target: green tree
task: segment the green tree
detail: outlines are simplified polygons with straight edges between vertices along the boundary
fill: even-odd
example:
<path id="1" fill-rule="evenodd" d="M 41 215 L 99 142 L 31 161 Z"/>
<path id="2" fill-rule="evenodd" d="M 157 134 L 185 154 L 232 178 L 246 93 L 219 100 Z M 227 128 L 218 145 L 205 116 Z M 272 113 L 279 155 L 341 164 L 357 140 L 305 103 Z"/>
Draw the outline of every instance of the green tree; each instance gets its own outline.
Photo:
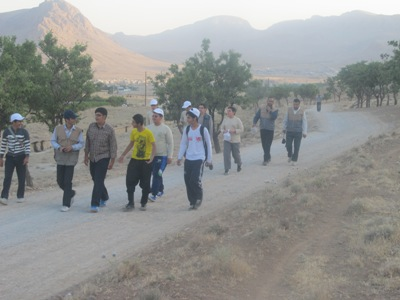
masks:
<path id="1" fill-rule="evenodd" d="M 91 94 L 95 91 L 95 84 L 92 82 L 93 74 L 91 67 L 92 59 L 88 54 L 82 54 L 87 50 L 85 45 L 76 44 L 70 49 L 57 45 L 57 40 L 50 31 L 39 44 L 39 48 L 46 58 L 46 62 L 41 73 L 36 76 L 42 87 L 40 91 L 34 95 L 29 103 L 32 113 L 36 120 L 46 124 L 50 131 L 63 122 L 63 111 L 68 108 L 79 111 L 81 102 L 89 99 Z"/>
<path id="2" fill-rule="evenodd" d="M 210 40 L 204 39 L 201 46 L 202 50 L 186 60 L 181 70 L 177 65 L 171 65 L 168 72 L 164 74 L 158 74 L 154 80 L 150 78 L 157 96 L 161 105 L 168 110 L 173 119 L 178 122 L 183 101 L 189 99 L 193 105 L 204 103 L 207 105 L 210 114 L 215 122 L 215 116 L 219 115 L 220 122 L 214 125 L 214 131 L 213 136 L 216 153 L 221 151 L 218 140 L 218 134 L 220 125 L 224 117 L 224 113 L 226 106 L 235 104 L 241 105 L 246 103 L 245 91 L 251 79 L 250 65 L 244 62 L 240 61 L 241 55 L 233 51 L 224 52 L 216 59 L 210 49 Z"/>
<path id="3" fill-rule="evenodd" d="M 311 104 L 313 99 L 318 95 L 319 91 L 318 86 L 315 84 L 302 84 L 298 87 L 297 88 L 297 94 L 302 98 L 305 103 L 307 102 L 307 98 L 309 100 L 309 104 Z"/>
<path id="4" fill-rule="evenodd" d="M 36 74 L 40 72 L 42 65 L 40 56 L 36 54 L 36 47 L 35 42 L 27 41 L 19 45 L 16 44 L 16 37 L 0 37 L 0 130 L 6 126 L 9 120 L 9 116 L 13 113 L 18 112 L 24 115 L 28 114 L 28 104 L 32 94 L 39 90 L 40 86 L 36 82 Z"/>
<path id="5" fill-rule="evenodd" d="M 288 105 L 291 92 L 293 89 L 293 87 L 291 85 L 287 84 L 280 84 L 282 85 L 277 85 L 272 87 L 270 92 L 270 96 L 276 99 L 278 103 L 278 106 L 281 106 L 281 99 L 285 99 L 286 100 L 286 104 Z"/>

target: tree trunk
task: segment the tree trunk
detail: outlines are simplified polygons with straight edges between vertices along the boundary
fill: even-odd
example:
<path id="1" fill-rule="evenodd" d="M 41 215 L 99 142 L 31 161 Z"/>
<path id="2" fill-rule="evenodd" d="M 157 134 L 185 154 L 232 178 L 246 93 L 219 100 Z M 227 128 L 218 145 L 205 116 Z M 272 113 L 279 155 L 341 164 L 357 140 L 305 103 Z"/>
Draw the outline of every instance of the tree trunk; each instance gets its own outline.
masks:
<path id="1" fill-rule="evenodd" d="M 213 134 L 214 148 L 216 153 L 220 153 L 221 152 L 221 148 L 219 143 L 218 134 L 219 133 L 215 133 Z"/>
<path id="2" fill-rule="evenodd" d="M 33 187 L 33 180 L 30 174 L 29 169 L 27 164 L 26 169 L 26 185 L 29 187 Z"/>

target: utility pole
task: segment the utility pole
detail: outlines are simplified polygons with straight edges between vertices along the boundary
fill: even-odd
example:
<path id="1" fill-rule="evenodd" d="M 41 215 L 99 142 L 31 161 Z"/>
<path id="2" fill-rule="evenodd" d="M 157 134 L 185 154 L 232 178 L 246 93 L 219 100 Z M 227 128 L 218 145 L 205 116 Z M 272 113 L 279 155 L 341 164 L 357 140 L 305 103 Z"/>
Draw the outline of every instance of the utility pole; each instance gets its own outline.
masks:
<path id="1" fill-rule="evenodd" d="M 145 87 L 144 85 L 145 90 L 144 105 L 146 108 L 147 104 L 147 72 L 145 72 L 145 79 L 144 83 Z"/>

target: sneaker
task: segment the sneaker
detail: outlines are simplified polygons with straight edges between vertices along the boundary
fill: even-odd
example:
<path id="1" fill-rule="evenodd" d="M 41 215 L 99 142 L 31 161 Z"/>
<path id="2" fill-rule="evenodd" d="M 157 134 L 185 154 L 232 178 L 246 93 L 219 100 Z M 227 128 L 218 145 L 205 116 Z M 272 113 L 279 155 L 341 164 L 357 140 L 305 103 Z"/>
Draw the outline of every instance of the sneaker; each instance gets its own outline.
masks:
<path id="1" fill-rule="evenodd" d="M 292 160 L 290 156 L 288 159 L 288 163 L 291 163 Z"/>
<path id="2" fill-rule="evenodd" d="M 190 205 L 189 208 L 189 210 L 195 210 L 196 209 L 195 205 Z"/>
<path id="3" fill-rule="evenodd" d="M 17 203 L 23 203 L 24 202 L 24 198 L 17 198 Z"/>
<path id="4" fill-rule="evenodd" d="M 165 192 L 158 192 L 157 195 L 157 197 L 162 197 L 164 193 Z"/>
<path id="5" fill-rule="evenodd" d="M 200 200 L 197 200 L 195 206 L 194 205 L 195 209 L 196 209 L 200 207 L 202 203 L 202 200 L 198 199 Z"/>
<path id="6" fill-rule="evenodd" d="M 98 213 L 99 211 L 99 207 L 97 206 L 91 206 L 90 212 L 93 213 Z"/>
<path id="7" fill-rule="evenodd" d="M 262 165 L 265 166 L 267 166 L 267 161 L 263 161 Z"/>
<path id="8" fill-rule="evenodd" d="M 296 166 L 296 162 L 294 161 L 292 161 L 291 164 L 291 166 Z"/>
<path id="9" fill-rule="evenodd" d="M 8 199 L 4 198 L 0 198 L 0 203 L 3 205 L 8 205 Z"/>
<path id="10" fill-rule="evenodd" d="M 238 164 L 237 167 L 237 172 L 240 172 L 242 170 L 241 165 L 242 164 Z"/>
<path id="11" fill-rule="evenodd" d="M 107 203 L 106 204 L 106 200 L 100 200 L 100 207 L 106 207 Z"/>
<path id="12" fill-rule="evenodd" d="M 157 197 L 157 196 L 150 194 L 148 198 L 150 201 L 155 202 Z"/>
<path id="13" fill-rule="evenodd" d="M 146 211 L 146 205 L 142 205 L 140 208 L 141 211 Z"/>
<path id="14" fill-rule="evenodd" d="M 224 175 L 228 175 L 229 174 L 229 170 L 225 170 L 225 171 Z"/>
<path id="15" fill-rule="evenodd" d="M 134 204 L 128 203 L 125 207 L 125 211 L 130 211 L 134 210 L 135 206 L 134 208 Z"/>
<path id="16" fill-rule="evenodd" d="M 66 206 L 62 206 L 61 211 L 61 212 L 65 212 L 69 211 L 70 208 Z"/>

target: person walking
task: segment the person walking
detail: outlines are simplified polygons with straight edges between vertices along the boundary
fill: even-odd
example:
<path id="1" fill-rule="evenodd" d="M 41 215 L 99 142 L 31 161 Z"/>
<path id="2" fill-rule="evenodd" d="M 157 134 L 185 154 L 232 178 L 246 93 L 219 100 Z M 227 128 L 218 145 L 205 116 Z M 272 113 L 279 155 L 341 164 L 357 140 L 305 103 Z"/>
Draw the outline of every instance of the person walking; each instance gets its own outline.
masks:
<path id="1" fill-rule="evenodd" d="M 241 133 L 245 130 L 244 129 L 242 122 L 236 115 L 236 108 L 230 105 L 227 109 L 226 116 L 223 121 L 221 125 L 221 131 L 223 132 L 224 144 L 224 149 L 223 151 L 225 175 L 228 175 L 231 168 L 231 154 L 235 160 L 234 161 L 237 165 L 237 172 L 240 172 L 242 168 L 242 162 L 240 152 Z"/>
<path id="2" fill-rule="evenodd" d="M 300 101 L 297 97 L 293 101 L 293 107 L 289 108 L 283 120 L 283 133 L 286 134 L 286 147 L 288 155 L 288 162 L 294 166 L 297 162 L 302 138 L 306 138 L 307 134 L 307 119 L 305 111 L 300 107 Z"/>
<path id="3" fill-rule="evenodd" d="M 202 103 L 198 106 L 199 112 L 200 110 L 199 124 L 203 125 L 208 131 L 211 137 L 213 134 L 213 120 L 210 114 L 207 113 L 207 106 L 203 103 Z"/>
<path id="4" fill-rule="evenodd" d="M 72 189 L 72 182 L 74 174 L 74 168 L 78 161 L 80 151 L 84 146 L 84 142 L 82 130 L 75 125 L 77 116 L 72 110 L 66 110 L 63 115 L 65 122 L 63 125 L 59 125 L 55 128 L 51 137 L 51 144 L 54 149 L 54 157 L 57 164 L 57 181 L 58 185 L 63 191 L 62 207 L 60 211 L 65 212 L 69 210 L 73 203 L 74 196 L 76 195 L 76 191 Z"/>
<path id="5" fill-rule="evenodd" d="M 91 205 L 90 212 L 95 213 L 99 212 L 99 207 L 104 207 L 109 199 L 109 195 L 105 183 L 107 171 L 112 169 L 117 155 L 117 145 L 115 133 L 113 127 L 106 123 L 108 112 L 104 107 L 100 107 L 95 110 L 95 121 L 89 125 L 86 135 L 84 164 L 88 166 L 90 160 L 90 173 L 94 184 L 92 192 Z"/>
<path id="6" fill-rule="evenodd" d="M 263 157 L 263 165 L 266 166 L 271 160 L 271 153 L 270 153 L 272 142 L 274 137 L 275 121 L 278 116 L 278 109 L 274 109 L 274 98 L 270 97 L 266 100 L 266 104 L 261 105 L 261 106 L 256 113 L 253 119 L 253 127 L 255 127 L 259 119 L 260 121 L 260 134 L 261 142 L 264 154 Z"/>
<path id="7" fill-rule="evenodd" d="M 200 113 L 197 108 L 192 108 L 187 113 L 188 128 L 182 136 L 180 146 L 177 163 L 179 167 L 183 158 L 185 155 L 184 168 L 184 179 L 188 198 L 190 205 L 189 209 L 191 210 L 199 208 L 203 200 L 203 189 L 201 180 L 203 173 L 204 165 L 208 166 L 212 165 L 212 146 L 209 132 L 205 127 L 199 124 L 198 120 Z"/>
<path id="8" fill-rule="evenodd" d="M 9 192 L 13 175 L 14 169 L 16 170 L 18 179 L 17 200 L 18 204 L 24 202 L 26 171 L 27 165 L 29 161 L 30 151 L 30 140 L 28 131 L 22 127 L 24 117 L 18 113 L 15 113 L 10 116 L 10 126 L 4 130 L 1 142 L 0 155 L 0 167 L 4 167 L 5 173 L 3 183 L 3 188 L 1 194 L 0 203 L 4 205 L 8 205 Z M 4 155 L 5 157 L 5 163 L 4 160 Z"/>
<path id="9" fill-rule="evenodd" d="M 320 94 L 319 93 L 316 97 L 316 99 L 317 111 L 320 112 L 321 110 L 322 98 Z"/>
<path id="10" fill-rule="evenodd" d="M 146 119 L 146 126 L 147 126 L 153 123 L 153 122 L 152 118 L 154 109 L 156 109 L 158 106 L 158 100 L 156 99 L 152 99 L 150 102 L 150 106 L 151 108 L 148 112 L 147 110 Z"/>
<path id="11" fill-rule="evenodd" d="M 164 192 L 163 176 L 168 163 L 169 165 L 172 161 L 173 152 L 174 148 L 174 144 L 173 135 L 171 130 L 168 126 L 163 123 L 164 116 L 164 112 L 161 108 L 156 108 L 153 112 L 153 124 L 149 125 L 148 128 L 153 134 L 155 139 L 156 151 L 153 163 L 152 170 L 152 176 L 151 193 L 149 196 L 149 200 L 154 202 L 159 197 L 163 197 Z"/>
<path id="12" fill-rule="evenodd" d="M 155 139 L 153 134 L 149 129 L 144 126 L 144 117 L 140 114 L 135 114 L 132 121 L 133 129 L 130 135 L 130 142 L 118 159 L 119 163 L 123 163 L 123 161 L 128 152 L 133 148 L 132 154 L 127 168 L 126 179 L 126 183 L 128 198 L 128 203 L 125 208 L 127 212 L 134 209 L 134 196 L 135 188 L 139 182 L 139 184 L 142 190 L 141 205 L 141 210 L 146 210 L 146 206 L 148 201 L 148 197 L 151 190 L 150 186 L 152 166 L 156 151 Z"/>
<path id="13" fill-rule="evenodd" d="M 192 107 L 192 105 L 190 101 L 186 100 L 187 101 L 184 101 L 182 108 L 184 109 L 181 113 L 180 119 L 179 123 L 178 128 L 181 134 L 183 134 L 184 131 L 186 126 L 188 125 L 187 117 L 187 113 Z"/>

